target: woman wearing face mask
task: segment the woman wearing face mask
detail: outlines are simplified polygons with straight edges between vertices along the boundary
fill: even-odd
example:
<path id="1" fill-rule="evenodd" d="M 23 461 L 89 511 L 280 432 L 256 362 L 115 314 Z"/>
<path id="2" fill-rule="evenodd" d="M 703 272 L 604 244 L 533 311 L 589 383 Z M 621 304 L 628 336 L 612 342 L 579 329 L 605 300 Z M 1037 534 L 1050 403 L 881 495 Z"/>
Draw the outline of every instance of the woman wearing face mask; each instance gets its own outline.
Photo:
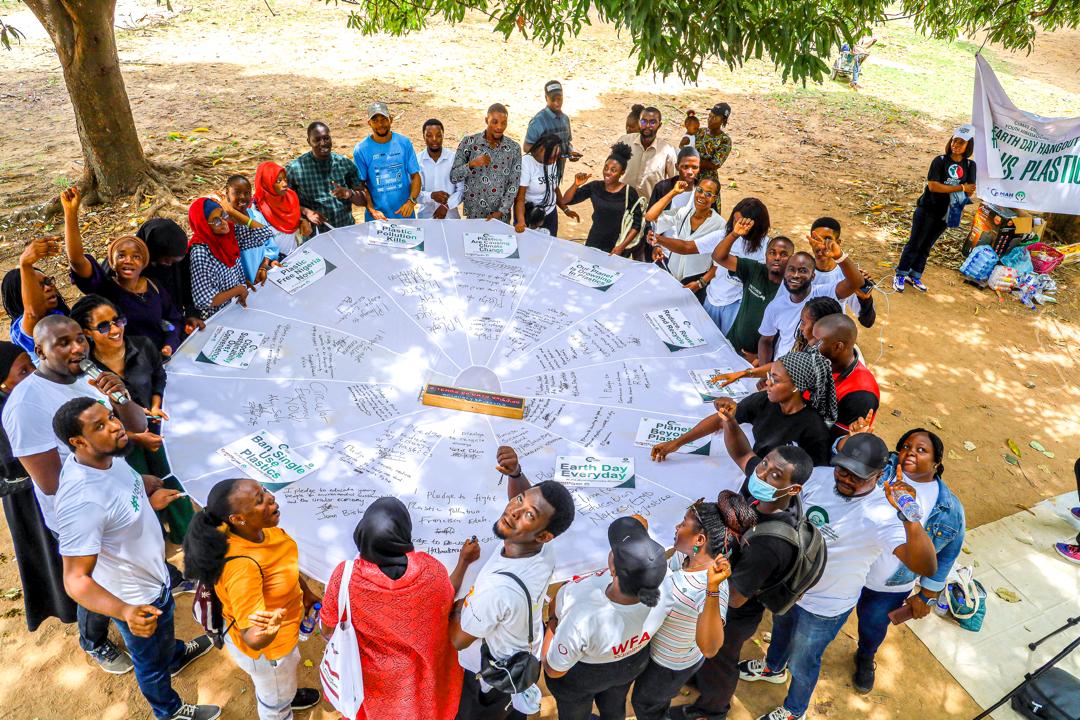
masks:
<path id="1" fill-rule="evenodd" d="M 638 720 L 661 720 L 666 717 L 672 699 L 677 696 L 680 689 L 698 670 L 707 658 L 715 655 L 724 643 L 724 625 L 728 602 L 727 578 L 732 570 L 727 557 L 741 541 L 742 535 L 756 524 L 756 515 L 747 501 L 737 493 L 723 491 L 715 504 L 699 500 L 691 506 L 675 529 L 674 552 L 668 562 L 669 573 L 659 608 L 665 619 L 650 641 L 650 661 L 635 681 L 631 702 Z"/>
<path id="2" fill-rule="evenodd" d="M 150 219 L 142 224 L 135 235 L 145 243 L 149 252 L 150 261 L 142 274 L 167 292 L 180 312 L 184 320 L 181 338 L 205 327 L 194 306 L 192 297 L 190 264 L 188 260 L 188 235 L 174 220 L 160 217 Z"/>
<path id="3" fill-rule="evenodd" d="M 164 357 L 169 357 L 179 344 L 181 316 L 168 292 L 142 274 L 150 261 L 149 251 L 143 241 L 133 236 L 118 237 L 109 244 L 107 252 L 108 268 L 102 267 L 90 254 L 85 254 L 78 222 L 78 212 L 81 199 L 78 189 L 73 186 L 63 192 L 60 197 L 65 217 L 65 244 L 73 282 L 82 292 L 99 294 L 116 304 L 130 321 L 129 334 L 148 338 Z"/>
<path id="4" fill-rule="evenodd" d="M 44 524 L 28 473 L 13 455 L 7 433 L 0 427 L 0 494 L 20 576 L 25 620 L 28 630 L 32 632 L 49 617 L 55 617 L 65 624 L 76 621 L 76 605 L 65 593 L 63 583 L 63 569 L 55 538 Z M 21 348 L 10 342 L 0 341 L 0 412 L 14 387 L 34 372 L 34 366 L 28 354 Z"/>
<path id="5" fill-rule="evenodd" d="M 886 635 L 890 624 L 889 613 L 907 605 L 914 619 L 921 619 L 927 616 L 946 584 L 947 578 L 962 548 L 965 535 L 965 514 L 963 505 L 942 480 L 944 449 L 942 441 L 934 432 L 916 427 L 900 436 L 885 472 L 887 482 L 894 478 L 902 479 L 914 488 L 924 527 L 934 546 L 937 558 L 937 570 L 932 577 L 918 578 L 893 555 L 882 555 L 870 569 L 856 609 L 858 617 L 858 646 L 855 658 L 854 686 L 857 692 L 865 694 L 873 689 L 875 677 L 875 655 Z M 912 595 L 917 583 L 920 588 Z"/>
<path id="6" fill-rule="evenodd" d="M 634 245 L 641 228 L 642 214 L 637 191 L 620 180 L 625 171 L 631 155 L 631 148 L 624 143 L 615 143 L 603 166 L 603 181 L 589 181 L 590 175 L 586 173 L 577 173 L 573 184 L 563 195 L 563 202 L 569 205 L 591 200 L 593 208 L 592 222 L 585 245 L 615 255 L 622 255 L 626 250 Z"/>
<path id="7" fill-rule="evenodd" d="M 255 289 L 246 279 L 240 260 L 241 251 L 262 247 L 272 232 L 236 209 L 224 198 L 199 198 L 189 207 L 189 222 L 193 232 L 189 247 L 189 257 L 191 268 L 193 303 L 204 320 L 211 316 L 234 298 L 245 308 L 249 290 Z"/>
<path id="8" fill-rule="evenodd" d="M 33 240 L 23 250 L 19 258 L 19 266 L 4 275 L 2 283 L 2 297 L 4 309 L 11 321 L 10 330 L 10 341 L 27 353 L 34 364 L 38 363 L 33 336 L 34 329 L 39 321 L 48 315 L 56 314 L 67 315 L 70 310 L 57 290 L 54 278 L 48 276 L 34 265 L 48 257 L 59 254 L 60 250 L 59 237 L 52 236 Z"/>
<path id="9" fill-rule="evenodd" d="M 412 520 L 404 504 L 394 497 L 381 497 L 369 506 L 352 534 L 358 553 L 352 564 L 348 586 L 349 608 L 338 608 L 338 598 L 346 564 L 337 565 L 327 585 L 319 621 L 331 633 L 345 613 L 356 631 L 360 652 L 365 698 L 358 716 L 348 720 L 453 720 L 458 711 L 463 677 L 456 652 L 450 641 L 449 616 L 468 566 L 479 558 L 480 550 L 475 537 L 463 544 L 455 571 L 449 575 L 442 563 L 426 553 L 416 551 L 412 539 Z"/>
<path id="10" fill-rule="evenodd" d="M 728 397 L 714 401 L 717 412 L 699 422 L 694 428 L 674 440 L 656 445 L 652 450 L 652 460 L 662 461 L 671 453 L 689 442 L 718 432 L 722 426 L 722 418 L 732 411 L 738 423 L 749 423 L 753 426 L 754 452 L 761 457 L 780 446 L 794 444 L 804 449 L 813 459 L 815 466 L 826 466 L 831 456 L 832 440 L 828 426 L 836 420 L 837 400 L 830 362 L 813 347 L 801 352 L 790 352 L 773 364 L 767 373 L 765 390 L 750 395 L 737 403 Z"/>

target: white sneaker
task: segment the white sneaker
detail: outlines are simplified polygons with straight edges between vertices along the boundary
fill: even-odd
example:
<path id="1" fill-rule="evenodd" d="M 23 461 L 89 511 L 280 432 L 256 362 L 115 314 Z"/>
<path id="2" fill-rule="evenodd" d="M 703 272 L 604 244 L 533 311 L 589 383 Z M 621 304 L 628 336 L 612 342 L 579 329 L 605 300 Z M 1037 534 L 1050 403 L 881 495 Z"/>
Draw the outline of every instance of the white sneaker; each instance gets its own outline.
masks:
<path id="1" fill-rule="evenodd" d="M 769 669 L 763 659 L 755 659 L 753 660 L 743 661 L 738 663 L 739 675 L 740 679 L 751 682 L 761 680 L 772 683 L 777 684 L 786 682 L 789 676 L 789 672 L 786 668 L 779 671 L 773 671 Z"/>
<path id="2" fill-rule="evenodd" d="M 806 716 L 804 715 L 796 716 L 787 711 L 782 705 L 768 714 L 760 716 L 757 720 L 803 720 Z"/>

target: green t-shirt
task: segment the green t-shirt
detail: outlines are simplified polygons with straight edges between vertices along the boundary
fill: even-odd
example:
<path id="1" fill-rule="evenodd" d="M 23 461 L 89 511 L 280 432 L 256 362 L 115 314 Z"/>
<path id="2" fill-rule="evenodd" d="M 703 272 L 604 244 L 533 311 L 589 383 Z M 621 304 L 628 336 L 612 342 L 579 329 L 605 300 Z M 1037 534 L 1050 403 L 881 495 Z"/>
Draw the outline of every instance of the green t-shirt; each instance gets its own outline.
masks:
<path id="1" fill-rule="evenodd" d="M 758 332 L 765 308 L 774 297 L 781 284 L 770 281 L 767 266 L 757 261 L 737 256 L 737 267 L 732 274 L 743 282 L 743 290 L 741 304 L 736 317 L 726 336 L 737 352 L 743 351 L 756 354 L 760 336 Z"/>

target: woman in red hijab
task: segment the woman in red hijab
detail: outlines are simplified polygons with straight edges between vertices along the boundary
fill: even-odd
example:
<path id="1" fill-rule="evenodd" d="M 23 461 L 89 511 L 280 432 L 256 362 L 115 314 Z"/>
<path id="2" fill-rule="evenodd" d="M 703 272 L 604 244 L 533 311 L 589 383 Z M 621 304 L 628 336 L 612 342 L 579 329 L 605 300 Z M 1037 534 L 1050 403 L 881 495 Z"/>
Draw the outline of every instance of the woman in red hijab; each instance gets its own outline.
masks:
<path id="1" fill-rule="evenodd" d="M 225 198 L 197 198 L 189 208 L 189 219 L 192 235 L 189 245 L 189 260 L 191 272 L 193 304 L 203 319 L 208 318 L 234 298 L 245 308 L 249 289 L 254 290 L 246 281 L 240 259 L 240 250 L 263 246 L 272 233 L 270 227 L 258 225 L 252 220 L 232 207 Z"/>
<path id="2" fill-rule="evenodd" d="M 285 170 L 279 165 L 273 162 L 264 162 L 259 165 L 256 172 L 253 193 L 255 209 L 275 232 L 274 240 L 280 251 L 287 255 L 297 246 L 297 236 L 306 237 L 311 231 L 310 225 L 301 217 L 300 205 L 297 193 L 288 187 Z"/>

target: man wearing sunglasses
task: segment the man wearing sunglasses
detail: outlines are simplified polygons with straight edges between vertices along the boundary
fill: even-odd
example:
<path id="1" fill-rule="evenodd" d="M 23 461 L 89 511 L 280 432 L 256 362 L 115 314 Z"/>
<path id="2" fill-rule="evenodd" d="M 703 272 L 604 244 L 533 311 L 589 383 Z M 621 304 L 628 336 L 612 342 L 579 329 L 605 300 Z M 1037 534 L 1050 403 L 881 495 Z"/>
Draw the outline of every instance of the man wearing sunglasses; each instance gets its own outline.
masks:
<path id="1" fill-rule="evenodd" d="M 619 141 L 631 147 L 632 153 L 621 181 L 637 190 L 639 197 L 650 198 L 654 187 L 658 182 L 675 175 L 677 166 L 676 151 L 672 145 L 657 135 L 662 125 L 662 115 L 658 108 L 649 106 L 642 111 L 640 117 L 641 132 L 622 136 Z"/>

